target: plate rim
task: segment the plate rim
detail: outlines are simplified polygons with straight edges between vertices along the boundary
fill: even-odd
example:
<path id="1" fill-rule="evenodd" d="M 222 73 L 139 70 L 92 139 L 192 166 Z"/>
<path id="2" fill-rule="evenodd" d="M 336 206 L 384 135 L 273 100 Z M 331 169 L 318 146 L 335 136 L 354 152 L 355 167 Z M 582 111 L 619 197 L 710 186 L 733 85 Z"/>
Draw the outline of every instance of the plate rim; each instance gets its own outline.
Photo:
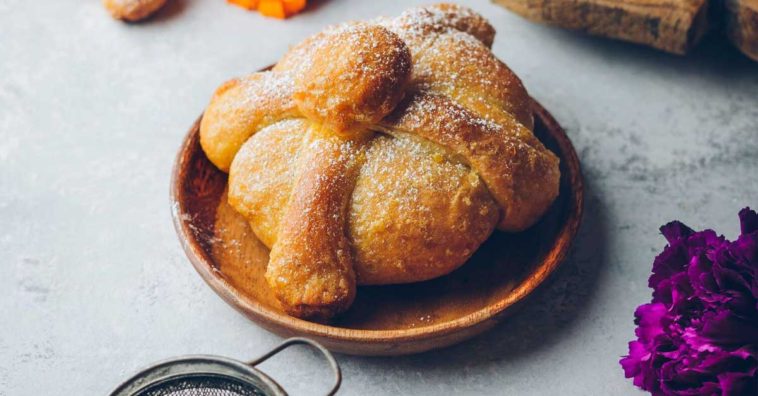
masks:
<path id="1" fill-rule="evenodd" d="M 391 330 L 369 330 L 338 327 L 307 321 L 270 309 L 253 298 L 238 292 L 213 265 L 211 260 L 203 250 L 190 228 L 190 222 L 183 219 L 180 200 L 183 180 L 179 180 L 181 171 L 191 157 L 187 155 L 199 141 L 199 128 L 202 115 L 197 119 L 184 138 L 173 165 L 170 186 L 171 215 L 178 238 L 187 257 L 201 277 L 223 300 L 250 319 L 272 331 L 271 325 L 286 329 L 294 334 L 326 338 L 331 340 L 364 343 L 398 343 L 439 338 L 484 324 L 489 320 L 499 321 L 509 309 L 526 299 L 546 281 L 566 259 L 581 225 L 584 206 L 584 181 L 578 156 L 574 147 L 564 130 L 546 109 L 532 97 L 531 102 L 535 116 L 540 118 L 561 151 L 558 156 L 567 165 L 570 195 L 567 205 L 569 213 L 555 237 L 556 242 L 546 253 L 545 259 L 503 299 L 453 320 L 409 329 Z"/>

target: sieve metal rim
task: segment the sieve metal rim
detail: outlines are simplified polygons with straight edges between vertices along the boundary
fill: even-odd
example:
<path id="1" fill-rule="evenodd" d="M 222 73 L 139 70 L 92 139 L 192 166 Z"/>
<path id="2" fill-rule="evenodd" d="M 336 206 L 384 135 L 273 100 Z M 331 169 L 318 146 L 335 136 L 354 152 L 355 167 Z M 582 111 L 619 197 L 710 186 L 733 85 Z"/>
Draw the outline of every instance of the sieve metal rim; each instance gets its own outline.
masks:
<path id="1" fill-rule="evenodd" d="M 160 361 L 149 366 L 137 372 L 111 392 L 109 396 L 134 396 L 162 383 L 183 378 L 208 376 L 223 377 L 256 387 L 268 395 L 277 396 L 286 396 L 287 394 L 277 382 L 255 367 L 290 346 L 299 344 L 308 345 L 318 350 L 327 361 L 334 374 L 334 384 L 326 395 L 330 396 L 335 394 L 341 385 L 341 371 L 338 364 L 330 352 L 320 344 L 310 339 L 299 337 L 295 337 L 286 340 L 260 357 L 247 363 L 234 359 L 213 355 L 187 355 Z"/>

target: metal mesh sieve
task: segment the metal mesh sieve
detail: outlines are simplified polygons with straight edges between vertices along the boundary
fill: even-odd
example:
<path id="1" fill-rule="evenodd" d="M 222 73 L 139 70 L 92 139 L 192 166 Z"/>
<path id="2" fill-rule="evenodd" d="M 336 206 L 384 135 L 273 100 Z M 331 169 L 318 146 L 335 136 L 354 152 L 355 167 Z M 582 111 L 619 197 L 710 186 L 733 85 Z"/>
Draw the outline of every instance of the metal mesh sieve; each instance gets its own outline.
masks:
<path id="1" fill-rule="evenodd" d="M 256 360 L 246 363 L 222 357 L 201 355 L 176 358 L 158 363 L 141 371 L 121 385 L 110 396 L 276 396 L 286 396 L 286 392 L 276 382 L 254 367 L 291 345 L 304 344 L 314 347 L 324 355 L 334 373 L 334 385 L 327 395 L 333 395 L 339 388 L 341 381 L 341 375 L 339 367 L 332 355 L 322 346 L 314 341 L 303 338 L 291 338 Z"/>
<path id="2" fill-rule="evenodd" d="M 151 386 L 143 391 L 139 392 L 134 396 L 264 396 L 267 395 L 259 389 L 250 385 L 235 380 L 229 377 L 199 376 L 188 376 L 186 377 L 181 377 Z"/>

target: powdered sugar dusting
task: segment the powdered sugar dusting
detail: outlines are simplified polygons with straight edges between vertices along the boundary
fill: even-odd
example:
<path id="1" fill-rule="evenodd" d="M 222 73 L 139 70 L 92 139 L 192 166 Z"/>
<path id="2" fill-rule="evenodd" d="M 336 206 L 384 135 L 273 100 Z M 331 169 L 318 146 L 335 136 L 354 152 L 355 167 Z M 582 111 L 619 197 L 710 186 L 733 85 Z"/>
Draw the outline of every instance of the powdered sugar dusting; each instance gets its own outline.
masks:
<path id="1" fill-rule="evenodd" d="M 398 17 L 393 19 L 381 17 L 374 20 L 374 22 L 384 26 L 400 35 L 405 39 L 413 39 L 447 33 L 455 31 L 466 32 L 488 46 L 491 45 L 495 32 L 491 25 L 478 14 L 469 8 L 450 4 L 440 4 L 431 6 L 414 8 L 404 12 Z"/>
<path id="2" fill-rule="evenodd" d="M 545 168 L 558 165 L 530 131 L 531 116 L 522 114 L 530 102 L 521 82 L 488 50 L 495 32 L 484 18 L 467 8 L 449 4 L 412 9 L 395 18 L 378 18 L 371 24 L 353 22 L 332 26 L 291 49 L 270 72 L 259 73 L 241 81 L 244 98 L 237 105 L 248 108 L 267 110 L 268 126 L 249 142 L 255 149 L 240 158 L 240 165 L 249 163 L 256 173 L 237 178 L 246 197 L 235 208 L 246 215 L 267 245 L 286 244 L 272 250 L 280 269 L 268 280 L 326 298 L 349 287 L 350 262 L 369 273 L 371 257 L 385 257 L 374 264 L 394 267 L 397 273 L 442 265 L 446 272 L 463 262 L 490 233 L 497 219 L 522 191 L 516 179 L 531 179 Z M 426 257 L 439 261 L 413 264 L 404 252 L 385 253 L 363 243 L 384 231 L 394 244 L 411 237 L 411 245 L 423 250 L 443 239 L 451 243 L 443 249 L 430 249 Z M 404 224 L 409 227 L 404 235 L 391 230 Z M 284 217 L 289 219 L 286 228 L 277 223 Z"/>

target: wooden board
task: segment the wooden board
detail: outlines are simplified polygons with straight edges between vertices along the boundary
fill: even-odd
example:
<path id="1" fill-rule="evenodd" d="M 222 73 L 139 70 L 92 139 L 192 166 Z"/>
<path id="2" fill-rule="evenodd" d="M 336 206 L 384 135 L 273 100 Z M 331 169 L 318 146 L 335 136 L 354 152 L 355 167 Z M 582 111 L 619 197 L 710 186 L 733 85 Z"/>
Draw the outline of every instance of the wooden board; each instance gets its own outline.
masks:
<path id="1" fill-rule="evenodd" d="M 534 21 L 586 32 L 590 34 L 613 38 L 648 45 L 666 51 L 683 55 L 696 44 L 708 30 L 708 0 L 494 0 L 493 1 L 526 18 Z"/>
<path id="2" fill-rule="evenodd" d="M 738 49 L 754 60 L 758 61 L 758 0 L 724 0 L 725 10 L 725 31 L 727 36 Z"/>

